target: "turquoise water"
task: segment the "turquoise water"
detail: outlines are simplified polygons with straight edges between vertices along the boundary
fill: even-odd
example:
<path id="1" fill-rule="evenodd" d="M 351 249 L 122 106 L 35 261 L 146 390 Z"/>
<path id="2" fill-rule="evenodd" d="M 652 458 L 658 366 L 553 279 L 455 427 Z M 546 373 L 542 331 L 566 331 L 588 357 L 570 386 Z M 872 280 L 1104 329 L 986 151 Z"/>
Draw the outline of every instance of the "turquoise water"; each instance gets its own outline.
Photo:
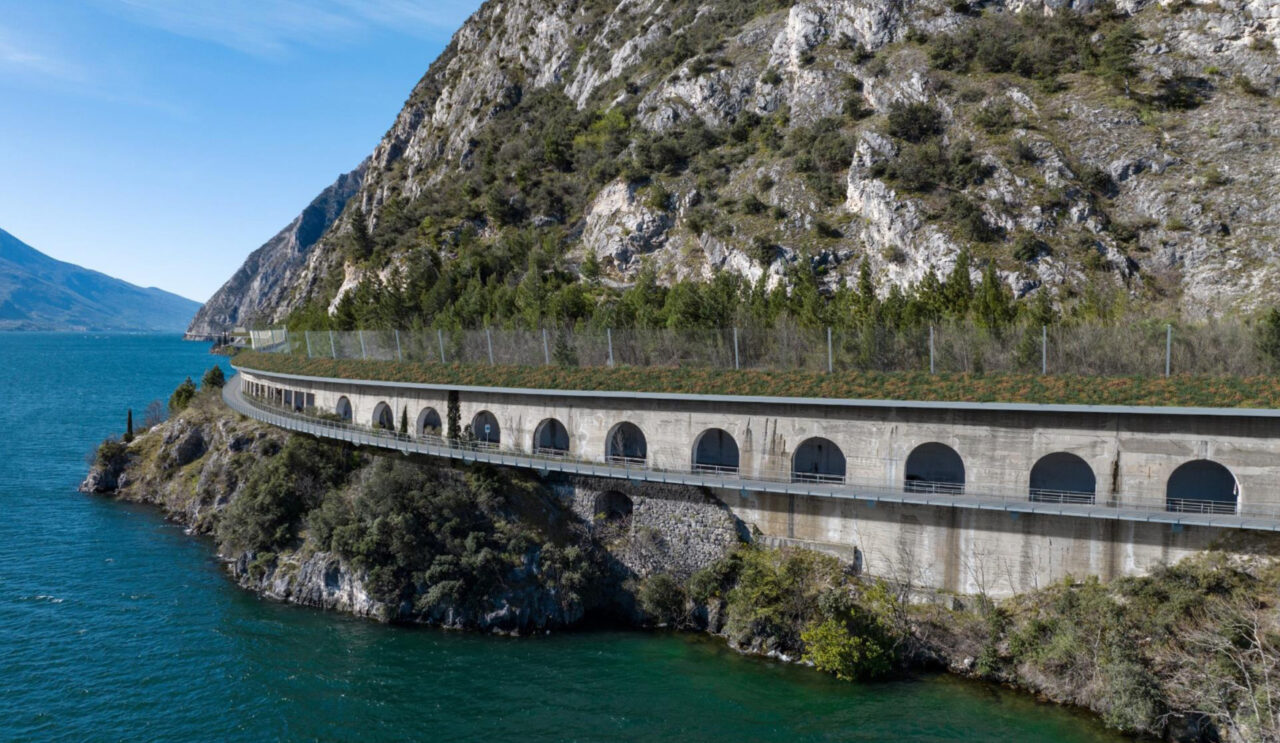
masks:
<path id="1" fill-rule="evenodd" d="M 1117 741 L 1089 718 L 1003 691 L 942 676 L 865 686 L 840 683 L 807 669 L 738 656 L 714 641 L 694 637 L 618 632 L 587 632 L 514 639 L 389 627 L 261 600 L 231 585 L 208 544 L 163 521 L 153 510 L 76 494 L 90 448 L 106 433 L 123 430 L 125 408 L 139 412 L 187 375 L 197 376 L 215 361 L 204 346 L 170 337 L 0 334 L 0 445 L 0 740 L 265 741 L 269 740 L 780 741 Z"/>

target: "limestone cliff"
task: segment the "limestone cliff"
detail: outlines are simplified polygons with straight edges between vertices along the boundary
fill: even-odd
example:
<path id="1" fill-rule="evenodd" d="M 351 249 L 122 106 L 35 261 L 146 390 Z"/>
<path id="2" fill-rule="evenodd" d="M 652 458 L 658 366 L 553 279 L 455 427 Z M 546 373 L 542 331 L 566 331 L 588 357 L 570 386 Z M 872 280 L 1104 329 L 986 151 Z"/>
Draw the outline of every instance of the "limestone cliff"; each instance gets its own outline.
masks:
<path id="1" fill-rule="evenodd" d="M 434 259 L 449 267 L 451 236 L 470 229 L 484 242 L 511 226 L 551 232 L 571 272 L 591 255 L 607 278 L 627 283 L 647 264 L 665 281 L 729 271 L 776 285 L 795 267 L 810 267 L 829 283 L 851 275 L 865 256 L 882 286 L 915 284 L 931 269 L 946 273 L 963 247 L 995 266 L 1019 295 L 1047 285 L 1056 297 L 1070 297 L 1101 285 L 1143 300 L 1174 299 L 1191 315 L 1255 309 L 1280 277 L 1276 240 L 1280 167 L 1275 134 L 1280 6 L 1266 0 L 1120 0 L 1114 7 L 1089 0 L 831 0 L 723 2 L 494 0 L 468 20 L 422 79 L 372 155 L 352 205 L 268 292 L 233 283 L 202 317 L 232 318 L 231 305 L 274 321 L 307 304 L 335 310 L 338 298 L 375 278 L 386 286 Z M 914 103 L 938 111 L 940 138 L 929 151 L 890 134 L 889 112 Z M 1008 29 L 1022 19 L 1084 17 L 1091 28 L 1024 22 L 1032 37 L 1022 58 Z M 937 184 L 919 181 L 943 160 L 956 167 Z M 956 46 L 967 33 L 980 50 Z M 1132 59 L 1113 59 L 1124 46 Z"/>
<path id="2" fill-rule="evenodd" d="M 260 319 L 269 320 L 275 309 L 288 297 L 291 285 L 313 246 L 335 222 L 351 196 L 357 192 L 363 179 L 367 163 L 363 163 L 354 170 L 341 176 L 321 193 L 287 226 L 249 256 L 241 267 L 197 312 L 186 332 L 187 340 L 212 340 L 238 326 L 246 326 Z"/>

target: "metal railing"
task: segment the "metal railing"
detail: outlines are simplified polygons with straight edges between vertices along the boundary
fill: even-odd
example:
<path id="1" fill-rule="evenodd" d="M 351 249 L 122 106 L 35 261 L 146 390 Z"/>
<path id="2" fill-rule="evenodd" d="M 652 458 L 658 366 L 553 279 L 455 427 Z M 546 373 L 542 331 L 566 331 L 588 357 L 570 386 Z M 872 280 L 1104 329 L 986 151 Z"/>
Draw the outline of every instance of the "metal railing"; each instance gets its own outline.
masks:
<path id="1" fill-rule="evenodd" d="M 1091 376 L 1154 376 L 1176 374 L 1225 374 L 1249 376 L 1273 373 L 1277 367 L 1257 345 L 1257 332 L 1245 323 L 1223 320 L 1190 325 L 1139 322 L 1104 325 L 1017 326 L 996 332 L 964 323 L 897 329 L 877 327 L 810 328 L 794 326 L 700 330 L 638 329 L 554 329 L 524 330 L 487 328 L 464 330 L 253 331 L 254 349 L 324 358 L 483 365 L 598 367 L 617 366 L 689 367 L 820 372 L 854 371 L 1005 372 L 1072 374 Z"/>
<path id="2" fill-rule="evenodd" d="M 1110 498 L 1076 502 L 1064 491 L 1055 499 L 1052 491 L 1018 492 L 945 483 L 912 482 L 899 484 L 853 480 L 833 475 L 772 470 L 750 473 L 735 471 L 700 471 L 694 464 L 686 468 L 662 468 L 636 458 L 618 458 L 614 461 L 586 460 L 558 450 L 553 457 L 473 440 L 411 435 L 319 418 L 269 404 L 243 395 L 236 377 L 224 387 L 223 398 L 234 411 L 284 429 L 354 444 L 445 458 L 581 476 L 697 486 L 742 491 L 756 491 L 879 502 L 885 502 L 1179 524 L 1183 523 L 1274 531 L 1280 531 L 1280 508 L 1251 507 L 1237 513 L 1233 504 L 1209 500 L 1179 499 L 1144 499 L 1119 495 Z"/>

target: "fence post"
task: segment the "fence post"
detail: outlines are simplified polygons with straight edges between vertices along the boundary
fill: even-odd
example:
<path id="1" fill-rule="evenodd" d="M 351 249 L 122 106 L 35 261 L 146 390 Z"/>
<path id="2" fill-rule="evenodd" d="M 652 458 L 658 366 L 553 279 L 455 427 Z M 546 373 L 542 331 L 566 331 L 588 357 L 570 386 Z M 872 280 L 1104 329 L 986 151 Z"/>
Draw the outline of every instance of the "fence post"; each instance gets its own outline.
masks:
<path id="1" fill-rule="evenodd" d="M 1047 325 L 1042 325 L 1042 375 L 1047 375 Z"/>
<path id="2" fill-rule="evenodd" d="M 358 330 L 358 334 L 360 342 L 362 354 L 362 359 L 366 359 L 367 355 L 365 343 L 362 329 Z"/>
<path id="3" fill-rule="evenodd" d="M 735 326 L 733 330 L 734 358 L 735 370 L 740 369 L 739 346 L 739 335 L 738 330 Z"/>
<path id="4" fill-rule="evenodd" d="M 611 331 L 611 328 L 606 328 L 608 348 L 608 363 L 609 367 L 613 367 L 615 365 Z"/>
<path id="5" fill-rule="evenodd" d="M 312 356 L 312 349 L 310 337 L 310 331 L 304 331 L 304 338 L 306 343 L 307 353 L 309 360 Z"/>
<path id="6" fill-rule="evenodd" d="M 397 360 L 401 362 L 403 361 L 403 357 L 399 333 L 398 329 L 394 329 L 397 351 Z"/>
<path id="7" fill-rule="evenodd" d="M 550 352 L 549 354 L 548 335 L 545 326 L 542 330 L 542 337 L 544 349 L 544 354 L 545 364 L 549 366 L 551 363 Z"/>
<path id="8" fill-rule="evenodd" d="M 934 326 L 930 325 L 929 332 L 929 369 L 931 375 L 935 373 L 934 339 Z"/>
<path id="9" fill-rule="evenodd" d="M 828 360 L 828 372 L 829 374 L 833 372 L 833 358 L 832 335 L 832 330 L 830 326 L 826 328 Z"/>
<path id="10" fill-rule="evenodd" d="M 440 355 L 440 363 L 445 364 L 445 349 L 443 337 L 443 330 L 438 328 L 437 332 Z"/>
<path id="11" fill-rule="evenodd" d="M 491 333 L 491 329 L 487 326 L 485 327 L 488 352 L 489 359 L 491 366 L 495 365 Z"/>
<path id="12" fill-rule="evenodd" d="M 1171 324 L 1166 324 L 1166 352 L 1165 377 L 1169 377 L 1171 372 L 1171 341 L 1172 333 Z"/>
<path id="13" fill-rule="evenodd" d="M 331 348 L 331 353 L 332 357 L 336 360 L 337 359 L 336 350 L 336 346 L 334 337 L 334 333 L 331 329 L 330 331 L 328 331 Z"/>

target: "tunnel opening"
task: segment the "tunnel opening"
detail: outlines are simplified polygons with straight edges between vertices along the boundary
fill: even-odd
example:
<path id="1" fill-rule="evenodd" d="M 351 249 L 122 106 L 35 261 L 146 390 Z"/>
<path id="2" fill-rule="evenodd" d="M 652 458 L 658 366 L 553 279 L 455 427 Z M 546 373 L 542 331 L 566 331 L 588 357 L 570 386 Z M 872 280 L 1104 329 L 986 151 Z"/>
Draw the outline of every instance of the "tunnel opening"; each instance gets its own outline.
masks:
<path id="1" fill-rule="evenodd" d="M 375 407 L 372 422 L 373 427 L 382 430 L 395 431 L 394 415 L 389 405 L 385 402 L 379 402 Z"/>
<path id="2" fill-rule="evenodd" d="M 623 422 L 613 428 L 607 438 L 606 459 L 610 462 L 624 464 L 644 464 L 647 459 L 647 443 L 643 432 L 635 425 L 629 422 Z"/>
<path id="3" fill-rule="evenodd" d="M 442 430 L 442 420 L 438 412 L 432 407 L 426 407 L 418 414 L 416 429 L 418 435 L 423 437 L 427 436 L 440 437 Z"/>
<path id="4" fill-rule="evenodd" d="M 792 482 L 843 482 L 846 474 L 846 460 L 840 448 L 828 439 L 815 437 L 803 442 L 796 450 L 792 459 Z"/>
<path id="5" fill-rule="evenodd" d="M 348 423 L 352 422 L 353 416 L 353 411 L 352 406 L 348 398 L 344 396 L 339 398 L 335 406 L 335 413 L 342 421 Z"/>
<path id="6" fill-rule="evenodd" d="M 1168 511 L 1217 514 L 1235 514 L 1238 508 L 1239 488 L 1236 478 L 1225 466 L 1211 460 L 1202 459 L 1185 463 L 1177 468 L 1168 479 L 1166 494 L 1166 507 Z"/>
<path id="7" fill-rule="evenodd" d="M 735 439 L 725 430 L 718 428 L 712 428 L 701 433 L 695 443 L 693 455 L 693 467 L 695 471 L 719 473 L 735 473 L 739 472 L 740 458 L 739 449 Z"/>
<path id="8" fill-rule="evenodd" d="M 1079 456 L 1064 452 L 1057 452 L 1046 455 L 1036 462 L 1031 471 L 1030 478 L 1029 496 L 1031 501 L 1039 502 L 1085 504 L 1094 504 L 1096 495 L 1096 476 L 1089 464 Z"/>
<path id="9" fill-rule="evenodd" d="M 963 493 L 965 484 L 965 470 L 962 458 L 956 451 L 947 445 L 936 442 L 929 442 L 916 447 L 908 456 L 905 467 L 905 487 L 906 492 L 959 494 Z"/>
<path id="10" fill-rule="evenodd" d="M 633 502 L 628 496 L 616 490 L 601 493 L 596 496 L 593 505 L 593 512 L 597 520 L 612 523 L 624 521 L 630 517 L 633 511 Z"/>
<path id="11" fill-rule="evenodd" d="M 496 418 L 491 412 L 484 410 L 476 414 L 473 418 L 471 426 L 472 439 L 480 443 L 494 447 L 499 446 L 501 439 L 500 427 Z"/>
<path id="12" fill-rule="evenodd" d="M 535 430 L 534 439 L 534 453 L 553 456 L 563 456 L 568 453 L 570 444 L 569 435 L 566 427 L 558 420 L 554 418 L 549 418 L 542 421 Z"/>

